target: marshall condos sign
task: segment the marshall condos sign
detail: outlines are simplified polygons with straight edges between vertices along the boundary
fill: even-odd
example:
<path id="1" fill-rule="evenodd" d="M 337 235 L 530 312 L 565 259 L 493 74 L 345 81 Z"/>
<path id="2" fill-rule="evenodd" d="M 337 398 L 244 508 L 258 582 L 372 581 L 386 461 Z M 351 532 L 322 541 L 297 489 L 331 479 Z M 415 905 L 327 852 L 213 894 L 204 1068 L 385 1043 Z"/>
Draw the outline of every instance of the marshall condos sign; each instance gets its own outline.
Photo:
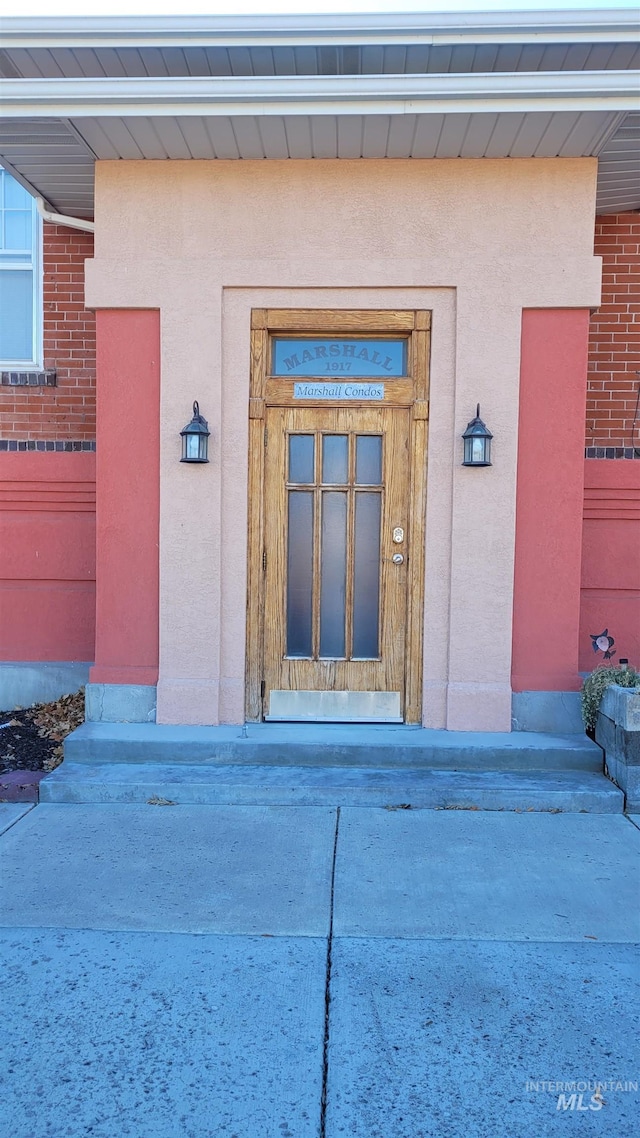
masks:
<path id="1" fill-rule="evenodd" d="M 366 400 L 384 400 L 385 387 L 384 383 L 327 383 L 295 382 L 294 387 L 294 399 L 303 399 Z"/>
<path id="2" fill-rule="evenodd" d="M 320 385 L 295 384 L 295 398 L 316 398 L 320 397 L 381 399 L 384 395 L 383 385 L 374 383 L 364 384 L 350 384 L 346 382 L 352 378 L 366 378 L 370 380 L 406 376 L 406 340 L 330 338 L 314 339 L 286 339 L 276 338 L 273 343 L 272 375 L 276 376 L 332 380 L 335 387 L 366 388 L 372 394 L 351 394 L 345 393 L 329 396 L 323 387 L 321 396 L 317 389 Z M 313 394 L 301 393 L 296 390 L 313 386 Z M 373 394 L 374 390 L 380 389 L 380 394 Z"/>

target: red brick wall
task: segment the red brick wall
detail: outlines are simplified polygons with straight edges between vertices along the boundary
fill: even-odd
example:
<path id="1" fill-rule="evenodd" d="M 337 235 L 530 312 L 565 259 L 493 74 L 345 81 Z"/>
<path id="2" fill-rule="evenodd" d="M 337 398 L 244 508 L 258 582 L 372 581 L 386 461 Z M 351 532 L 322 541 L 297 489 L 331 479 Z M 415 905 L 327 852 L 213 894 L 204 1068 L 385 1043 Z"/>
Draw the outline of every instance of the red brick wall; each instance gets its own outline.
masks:
<path id="1" fill-rule="evenodd" d="M 586 429 L 586 447 L 638 449 L 636 457 L 640 457 L 640 426 L 634 423 L 640 380 L 640 251 L 640 212 L 600 216 L 596 218 L 594 253 L 603 257 L 603 285 L 601 305 L 591 319 Z M 625 456 L 602 453 L 596 457 L 632 457 L 631 452 Z"/>
<path id="2" fill-rule="evenodd" d="M 20 440 L 95 441 L 95 315 L 84 308 L 84 260 L 93 256 L 93 234 L 45 223 L 43 238 L 44 367 L 57 369 L 57 387 L 0 387 L 0 440 Z"/>

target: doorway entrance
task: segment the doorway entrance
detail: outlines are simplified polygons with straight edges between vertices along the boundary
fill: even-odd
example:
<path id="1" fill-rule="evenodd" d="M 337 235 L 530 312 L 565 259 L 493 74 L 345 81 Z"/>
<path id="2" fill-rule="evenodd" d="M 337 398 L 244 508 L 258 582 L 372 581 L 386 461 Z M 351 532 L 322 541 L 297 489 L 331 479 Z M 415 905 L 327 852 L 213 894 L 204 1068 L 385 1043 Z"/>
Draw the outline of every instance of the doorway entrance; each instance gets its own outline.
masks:
<path id="1" fill-rule="evenodd" d="M 420 723 L 421 681 L 429 313 L 417 312 L 261 312 L 253 313 L 253 359 L 251 397 L 249 591 L 248 597 L 247 720 Z"/>

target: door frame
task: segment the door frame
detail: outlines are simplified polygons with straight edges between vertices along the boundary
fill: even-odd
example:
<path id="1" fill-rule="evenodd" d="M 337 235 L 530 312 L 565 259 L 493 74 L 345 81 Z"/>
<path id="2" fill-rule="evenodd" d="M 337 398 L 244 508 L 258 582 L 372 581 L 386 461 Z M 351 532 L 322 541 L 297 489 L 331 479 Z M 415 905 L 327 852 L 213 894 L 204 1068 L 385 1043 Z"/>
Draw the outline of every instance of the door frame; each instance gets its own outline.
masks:
<path id="1" fill-rule="evenodd" d="M 421 724 L 422 717 L 423 628 L 430 348 L 431 312 L 418 310 L 253 309 L 251 315 L 251 362 L 249 406 L 248 543 L 247 581 L 246 678 L 245 714 L 247 722 L 261 722 L 263 718 L 263 637 L 265 576 L 264 506 L 265 428 L 265 407 L 283 405 L 277 390 L 281 385 L 268 383 L 271 335 L 278 334 L 321 336 L 343 336 L 408 335 L 410 382 L 388 383 L 383 406 L 410 408 L 410 497 L 408 514 L 407 617 L 405 642 L 404 721 L 408 724 Z M 364 404 L 331 400 L 331 406 L 348 406 L 354 409 Z M 328 406 L 322 401 L 307 400 L 304 405 L 309 408 Z"/>

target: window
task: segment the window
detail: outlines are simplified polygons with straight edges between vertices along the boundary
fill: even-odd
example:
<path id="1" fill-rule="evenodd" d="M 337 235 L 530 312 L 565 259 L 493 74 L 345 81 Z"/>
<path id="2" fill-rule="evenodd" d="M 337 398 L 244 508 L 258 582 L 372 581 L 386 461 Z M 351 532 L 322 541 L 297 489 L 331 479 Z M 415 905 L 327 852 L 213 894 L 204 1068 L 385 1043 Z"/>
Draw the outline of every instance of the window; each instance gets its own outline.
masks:
<path id="1" fill-rule="evenodd" d="M 41 291 L 40 268 L 41 224 L 34 198 L 7 172 L 0 168 L 0 366 L 7 369 L 36 368 L 40 365 L 41 315 Z"/>

